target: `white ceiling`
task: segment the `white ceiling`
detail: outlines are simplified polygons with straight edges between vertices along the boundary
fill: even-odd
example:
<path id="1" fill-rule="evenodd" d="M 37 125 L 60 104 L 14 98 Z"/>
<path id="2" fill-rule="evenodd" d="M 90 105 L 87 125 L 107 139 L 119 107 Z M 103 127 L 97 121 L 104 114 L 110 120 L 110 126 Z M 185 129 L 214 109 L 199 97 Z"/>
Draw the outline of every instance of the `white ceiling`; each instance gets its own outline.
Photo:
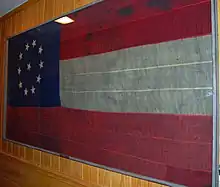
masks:
<path id="1" fill-rule="evenodd" d="M 29 0 L 0 0 L 0 17 L 4 15 L 15 8 L 27 1 Z"/>

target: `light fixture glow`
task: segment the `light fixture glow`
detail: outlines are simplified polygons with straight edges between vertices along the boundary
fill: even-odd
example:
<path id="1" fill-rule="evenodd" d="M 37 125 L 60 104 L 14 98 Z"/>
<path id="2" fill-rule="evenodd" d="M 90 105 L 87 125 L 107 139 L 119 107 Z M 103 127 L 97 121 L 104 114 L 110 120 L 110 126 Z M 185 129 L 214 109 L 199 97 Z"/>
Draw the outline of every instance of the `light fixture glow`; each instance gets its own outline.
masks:
<path id="1" fill-rule="evenodd" d="M 75 22 L 74 21 L 74 20 L 66 16 L 63 17 L 56 20 L 54 21 L 61 24 L 67 24 Z"/>

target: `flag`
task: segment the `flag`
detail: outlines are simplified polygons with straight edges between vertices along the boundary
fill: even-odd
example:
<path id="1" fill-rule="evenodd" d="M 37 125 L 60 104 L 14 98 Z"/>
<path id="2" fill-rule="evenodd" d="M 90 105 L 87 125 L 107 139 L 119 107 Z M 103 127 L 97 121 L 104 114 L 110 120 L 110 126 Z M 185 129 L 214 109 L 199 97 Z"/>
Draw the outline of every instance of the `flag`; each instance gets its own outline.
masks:
<path id="1" fill-rule="evenodd" d="M 125 1 L 107 0 L 103 2 L 69 15 L 75 22 L 63 26 L 53 21 L 9 39 L 8 56 L 8 83 L 6 137 L 12 140 L 82 160 L 136 174 L 187 186 L 199 187 L 211 184 L 212 158 L 212 69 L 211 46 L 211 12 L 210 1 L 198 0 L 186 0 L 182 1 L 168 0 L 133 0 Z"/>

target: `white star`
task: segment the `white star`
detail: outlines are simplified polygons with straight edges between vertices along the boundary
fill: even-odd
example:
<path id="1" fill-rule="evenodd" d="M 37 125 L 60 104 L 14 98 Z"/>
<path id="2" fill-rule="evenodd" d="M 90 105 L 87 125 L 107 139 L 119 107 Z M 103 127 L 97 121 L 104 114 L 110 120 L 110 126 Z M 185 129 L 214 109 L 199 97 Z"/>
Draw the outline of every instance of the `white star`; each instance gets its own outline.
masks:
<path id="1" fill-rule="evenodd" d="M 16 70 L 18 71 L 18 75 L 22 74 L 21 73 L 21 71 L 20 67 Z"/>
<path id="2" fill-rule="evenodd" d="M 25 50 L 28 51 L 30 46 L 29 46 L 28 42 L 25 46 Z"/>
<path id="3" fill-rule="evenodd" d="M 19 88 L 22 88 L 23 83 L 21 82 L 19 82 Z"/>
<path id="4" fill-rule="evenodd" d="M 39 54 L 42 54 L 43 50 L 42 46 L 40 46 L 39 49 Z"/>
<path id="5" fill-rule="evenodd" d="M 27 63 L 27 70 L 30 71 L 31 67 L 31 66 L 30 62 L 28 65 Z"/>
<path id="6" fill-rule="evenodd" d="M 27 88 L 25 88 L 24 93 L 25 97 L 26 96 L 28 95 L 28 91 Z"/>
<path id="7" fill-rule="evenodd" d="M 22 60 L 23 56 L 23 54 L 21 52 L 19 55 L 19 60 Z"/>
<path id="8" fill-rule="evenodd" d="M 40 77 L 40 73 L 36 78 L 37 78 L 37 83 L 41 83 L 40 82 L 42 78 Z"/>
<path id="9" fill-rule="evenodd" d="M 44 62 L 42 61 L 40 61 L 39 65 L 40 69 L 44 67 L 43 66 Z"/>
<path id="10" fill-rule="evenodd" d="M 35 94 L 35 90 L 36 90 L 34 86 L 32 86 L 31 90 L 32 94 Z"/>
<path id="11" fill-rule="evenodd" d="M 32 44 L 33 48 L 36 46 L 36 40 L 33 40 Z"/>

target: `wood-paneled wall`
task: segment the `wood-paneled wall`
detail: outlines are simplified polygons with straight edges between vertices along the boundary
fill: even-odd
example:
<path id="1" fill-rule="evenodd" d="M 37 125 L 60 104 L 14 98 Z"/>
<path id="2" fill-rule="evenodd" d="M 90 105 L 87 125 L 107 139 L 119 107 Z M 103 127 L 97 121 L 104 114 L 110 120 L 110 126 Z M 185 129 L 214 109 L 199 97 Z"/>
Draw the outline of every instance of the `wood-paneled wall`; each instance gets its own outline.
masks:
<path id="1" fill-rule="evenodd" d="M 0 123 L 0 186 L 3 187 L 60 187 L 68 187 L 72 186 L 77 187 L 162 187 L 163 185 L 152 183 L 102 169 L 90 166 L 77 162 L 69 160 L 43 152 L 18 145 L 2 140 L 3 115 L 4 79 L 4 63 L 6 51 L 5 52 L 6 42 L 6 38 L 14 35 L 36 26 L 61 15 L 92 2 L 94 0 L 29 0 L 28 2 L 2 18 L 0 18 Z"/>

